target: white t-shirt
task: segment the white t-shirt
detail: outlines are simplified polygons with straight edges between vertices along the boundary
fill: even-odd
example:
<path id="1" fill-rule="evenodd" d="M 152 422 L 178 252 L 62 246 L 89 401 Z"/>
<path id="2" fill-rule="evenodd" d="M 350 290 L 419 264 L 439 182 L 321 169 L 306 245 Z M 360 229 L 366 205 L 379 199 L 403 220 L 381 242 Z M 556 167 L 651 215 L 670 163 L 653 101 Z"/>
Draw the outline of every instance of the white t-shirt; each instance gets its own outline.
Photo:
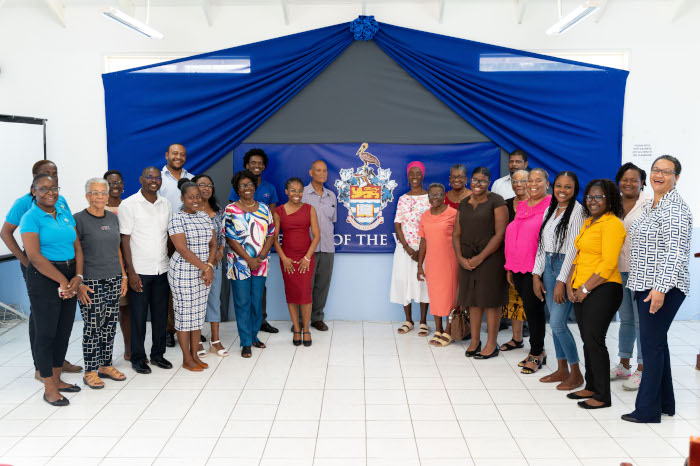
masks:
<path id="1" fill-rule="evenodd" d="M 512 188 L 511 180 L 511 176 L 508 175 L 503 177 L 496 180 L 492 185 L 491 192 L 498 194 L 505 200 L 515 197 L 515 194 Z"/>
<path id="2" fill-rule="evenodd" d="M 121 203 L 118 210 L 119 228 L 121 234 L 130 235 L 130 246 L 133 266 L 138 275 L 159 275 L 168 272 L 169 259 L 167 252 L 168 233 L 167 228 L 171 215 L 171 205 L 167 198 L 158 195 L 154 203 L 149 202 L 140 191 L 126 199 Z"/>

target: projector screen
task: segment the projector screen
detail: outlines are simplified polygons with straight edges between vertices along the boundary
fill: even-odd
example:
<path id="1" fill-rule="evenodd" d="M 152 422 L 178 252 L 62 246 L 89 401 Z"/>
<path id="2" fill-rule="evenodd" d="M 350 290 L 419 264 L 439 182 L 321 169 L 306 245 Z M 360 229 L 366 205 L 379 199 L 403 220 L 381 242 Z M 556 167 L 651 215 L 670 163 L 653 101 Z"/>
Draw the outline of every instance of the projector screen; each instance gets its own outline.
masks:
<path id="1" fill-rule="evenodd" d="M 3 193 L 7 194 L 0 197 L 0 222 L 4 223 L 7 214 L 13 203 L 20 195 L 27 193 L 32 180 L 31 171 L 33 164 L 37 161 L 46 158 L 45 149 L 45 120 L 34 118 L 0 115 L 0 140 L 2 144 L 2 153 L 4 177 Z M 7 259 L 13 257 L 4 242 L 0 241 L 0 260 Z M 22 245 L 18 228 L 15 232 L 15 237 L 20 245 Z"/>

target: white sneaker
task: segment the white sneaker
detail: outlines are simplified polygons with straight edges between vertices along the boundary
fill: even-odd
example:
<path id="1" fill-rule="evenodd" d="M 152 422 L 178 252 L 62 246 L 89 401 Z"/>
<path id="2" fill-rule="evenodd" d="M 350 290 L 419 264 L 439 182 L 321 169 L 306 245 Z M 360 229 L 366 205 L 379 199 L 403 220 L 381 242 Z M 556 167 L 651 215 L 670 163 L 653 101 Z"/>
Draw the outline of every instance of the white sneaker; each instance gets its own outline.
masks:
<path id="1" fill-rule="evenodd" d="M 638 390 L 641 382 L 642 376 L 642 372 L 636 369 L 633 374 L 622 384 L 623 389 L 629 391 L 634 391 Z"/>
<path id="2" fill-rule="evenodd" d="M 631 375 L 631 370 L 626 368 L 620 363 L 611 369 L 610 376 L 610 380 L 624 379 L 628 379 Z"/>

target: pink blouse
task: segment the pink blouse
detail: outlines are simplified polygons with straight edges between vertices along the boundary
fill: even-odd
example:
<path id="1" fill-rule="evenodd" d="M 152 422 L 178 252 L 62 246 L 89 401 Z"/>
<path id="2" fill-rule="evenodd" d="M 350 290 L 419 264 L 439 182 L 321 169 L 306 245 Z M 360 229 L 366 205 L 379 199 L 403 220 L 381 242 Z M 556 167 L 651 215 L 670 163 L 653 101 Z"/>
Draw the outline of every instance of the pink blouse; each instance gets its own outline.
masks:
<path id="1" fill-rule="evenodd" d="M 529 273 L 533 271 L 538 245 L 538 238 L 544 215 L 551 201 L 551 195 L 548 195 L 533 207 L 529 207 L 527 200 L 518 203 L 515 219 L 507 226 L 505 237 L 505 269 L 517 273 Z"/>

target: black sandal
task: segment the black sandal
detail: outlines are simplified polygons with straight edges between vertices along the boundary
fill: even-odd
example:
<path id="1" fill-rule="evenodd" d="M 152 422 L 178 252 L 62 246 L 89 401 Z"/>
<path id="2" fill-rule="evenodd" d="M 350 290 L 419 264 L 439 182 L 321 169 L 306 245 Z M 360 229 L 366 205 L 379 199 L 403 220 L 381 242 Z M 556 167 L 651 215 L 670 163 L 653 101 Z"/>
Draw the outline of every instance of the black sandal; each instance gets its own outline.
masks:
<path id="1" fill-rule="evenodd" d="M 251 347 L 249 346 L 244 346 L 243 348 L 242 346 L 241 356 L 244 358 L 250 358 L 252 355 Z"/>
<path id="2" fill-rule="evenodd" d="M 525 365 L 528 361 L 531 356 L 532 355 L 528 355 L 527 357 L 518 363 L 518 367 L 524 367 Z M 542 361 L 542 365 L 546 365 L 547 361 L 547 356 L 545 355 Z"/>
<path id="3" fill-rule="evenodd" d="M 299 346 L 302 344 L 302 340 L 293 338 L 293 340 L 292 341 L 294 346 Z M 294 335 L 298 334 L 302 334 L 302 332 L 300 331 L 293 331 L 293 332 Z"/>
<path id="4" fill-rule="evenodd" d="M 266 348 L 266 345 L 263 343 L 259 341 L 257 342 L 252 343 L 252 346 L 257 348 L 262 349 Z"/>
<path id="5" fill-rule="evenodd" d="M 303 340 L 303 344 L 305 347 L 309 347 L 312 346 L 312 342 L 311 338 L 307 341 L 308 340 Z M 311 335 L 311 333 L 309 332 L 303 332 L 303 334 L 306 334 Z"/>
<path id="6" fill-rule="evenodd" d="M 533 369 L 528 367 L 523 366 L 521 370 L 521 373 L 526 374 L 533 374 L 542 368 L 543 362 L 543 360 L 538 357 L 537 357 L 532 356 L 528 357 L 528 362 L 536 363 L 535 364 L 537 369 Z M 546 360 L 546 355 L 544 359 Z"/>
<path id="7" fill-rule="evenodd" d="M 524 347 L 524 343 L 523 340 L 518 341 L 514 339 L 511 339 L 510 341 L 500 346 L 500 350 L 503 351 L 509 351 L 517 349 L 522 348 Z M 509 344 L 514 342 L 514 345 Z"/>

